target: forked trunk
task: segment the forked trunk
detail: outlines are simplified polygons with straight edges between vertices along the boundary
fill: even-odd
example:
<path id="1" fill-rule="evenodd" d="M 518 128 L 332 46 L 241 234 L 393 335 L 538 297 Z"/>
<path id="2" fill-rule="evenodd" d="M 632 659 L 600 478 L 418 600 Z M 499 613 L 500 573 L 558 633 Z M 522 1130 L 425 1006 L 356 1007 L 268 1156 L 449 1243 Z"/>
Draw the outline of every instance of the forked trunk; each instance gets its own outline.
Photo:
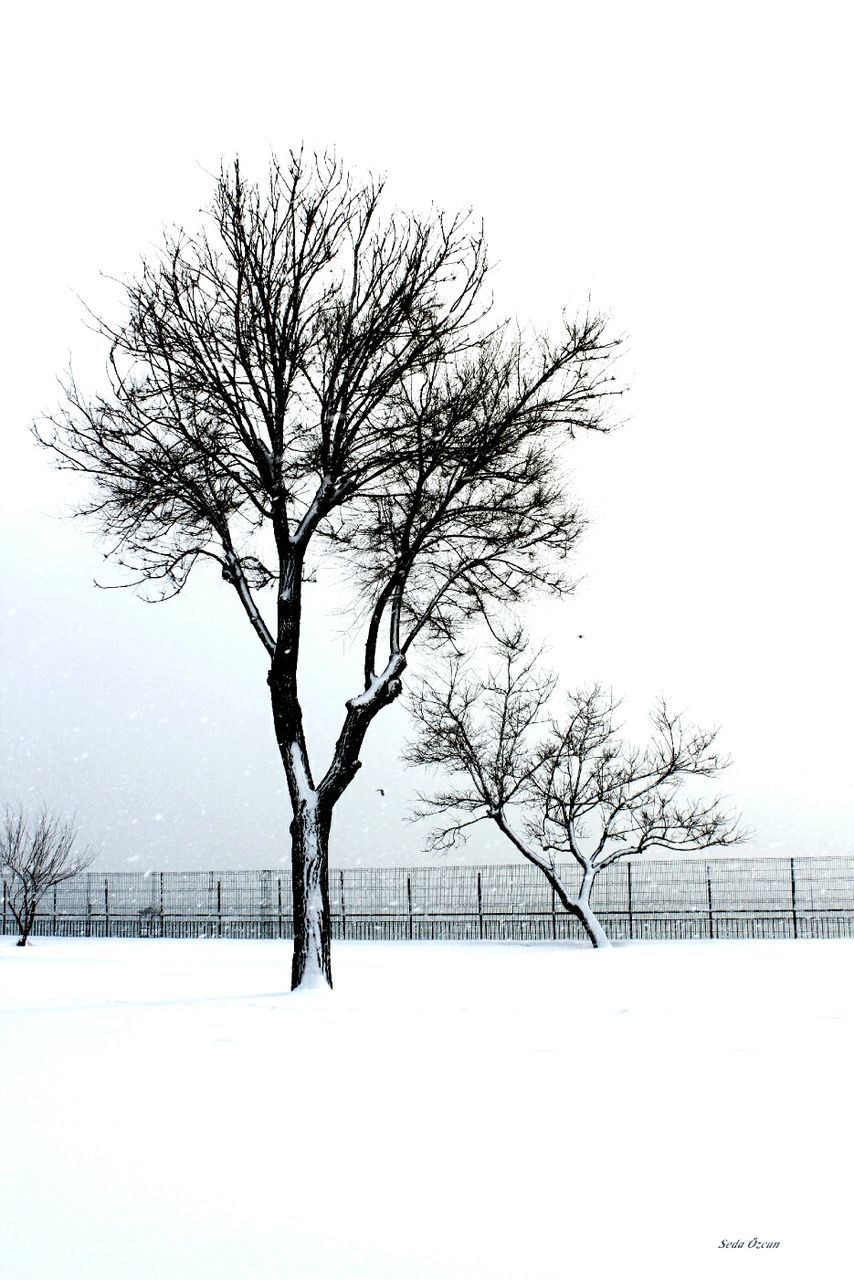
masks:
<path id="1" fill-rule="evenodd" d="M 294 942 L 291 989 L 332 986 L 331 961 L 331 918 L 328 885 L 328 846 L 331 816 L 323 812 L 315 795 L 302 799 L 291 824 Z"/>
<path id="2" fill-rule="evenodd" d="M 331 921 L 328 887 L 328 846 L 332 807 L 322 804 L 314 786 L 302 726 L 302 717 L 296 689 L 295 653 L 299 611 L 296 607 L 286 618 L 285 643 L 272 665 L 268 676 L 276 736 L 287 780 L 293 815 L 290 827 L 294 942 L 291 978 L 291 990 L 320 986 L 331 987 Z M 294 563 L 287 566 L 290 584 L 284 594 L 292 598 L 297 593 L 298 576 Z"/>
<path id="3" fill-rule="evenodd" d="M 299 608 L 298 604 L 299 564 L 293 559 L 285 563 L 280 598 L 283 605 L 279 642 L 268 676 L 277 741 L 287 780 L 293 815 L 290 827 L 294 931 L 291 990 L 316 986 L 331 987 L 331 919 L 328 883 L 328 847 L 333 808 L 360 769 L 359 751 L 366 732 L 376 713 L 400 694 L 400 675 L 406 664 L 400 653 L 390 660 L 381 678 L 373 677 L 365 691 L 346 702 L 347 712 L 328 769 L 318 785 L 314 783 L 302 722 L 302 713 L 297 693 L 296 672 Z"/>

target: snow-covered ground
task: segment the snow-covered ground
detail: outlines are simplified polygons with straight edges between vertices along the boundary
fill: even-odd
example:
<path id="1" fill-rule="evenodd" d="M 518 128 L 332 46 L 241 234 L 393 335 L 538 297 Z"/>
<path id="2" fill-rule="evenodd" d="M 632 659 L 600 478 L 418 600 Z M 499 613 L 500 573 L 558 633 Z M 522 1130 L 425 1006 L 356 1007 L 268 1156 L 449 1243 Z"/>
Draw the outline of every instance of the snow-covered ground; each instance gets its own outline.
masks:
<path id="1" fill-rule="evenodd" d="M 853 942 L 634 943 L 603 952 L 561 944 L 337 944 L 335 992 L 287 993 L 290 944 L 275 942 L 37 940 L 26 952 L 0 939 L 0 1277 L 4 1280 L 543 1280 L 589 1274 L 605 1277 L 847 1274 L 850 1258 L 854 969 Z M 748 1248 L 752 1239 L 780 1243 L 777 1249 Z"/>

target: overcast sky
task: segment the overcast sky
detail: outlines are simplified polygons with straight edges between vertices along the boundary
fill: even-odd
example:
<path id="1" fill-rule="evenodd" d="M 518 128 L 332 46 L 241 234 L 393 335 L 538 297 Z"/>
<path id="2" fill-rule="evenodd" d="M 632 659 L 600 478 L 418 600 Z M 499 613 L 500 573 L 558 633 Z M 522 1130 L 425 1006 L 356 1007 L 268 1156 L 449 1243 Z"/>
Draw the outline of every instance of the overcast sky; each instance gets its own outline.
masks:
<path id="1" fill-rule="evenodd" d="M 130 272 L 167 223 L 195 226 L 220 160 L 236 155 L 260 177 L 271 149 L 334 147 L 351 168 L 387 172 L 392 200 L 403 207 L 472 207 L 487 225 L 498 309 L 544 325 L 591 300 L 626 338 L 624 428 L 578 444 L 573 486 L 591 522 L 577 557 L 578 593 L 533 615 L 566 686 L 599 679 L 624 698 L 634 726 L 659 692 L 703 723 L 716 723 L 735 762 L 724 783 L 756 834 L 749 849 L 770 854 L 852 853 L 851 484 L 852 210 L 850 46 L 842 4 L 541 4 L 324 5 L 155 3 L 137 9 L 82 3 L 19 6 L 7 21 L 2 76 L 4 132 L 2 462 L 2 795 L 75 813 L 106 869 L 275 866 L 288 859 L 286 800 L 266 703 L 264 655 L 224 583 L 201 578 L 175 603 L 149 607 L 127 592 L 94 590 L 103 562 L 86 529 L 58 517 L 74 493 L 29 440 L 29 422 L 57 402 L 56 378 L 70 358 L 95 388 L 102 352 L 86 329 L 80 296 L 98 307 L 113 296 L 98 275 Z M 422 830 L 403 823 L 418 781 L 395 763 L 408 724 L 398 705 L 377 721 L 363 753 L 364 769 L 336 813 L 332 857 L 337 864 L 425 862 Z M 313 623 L 305 675 L 309 728 L 320 754 L 334 732 L 359 667 L 345 639 Z M 510 860 L 488 831 L 468 848 L 467 858 Z"/>

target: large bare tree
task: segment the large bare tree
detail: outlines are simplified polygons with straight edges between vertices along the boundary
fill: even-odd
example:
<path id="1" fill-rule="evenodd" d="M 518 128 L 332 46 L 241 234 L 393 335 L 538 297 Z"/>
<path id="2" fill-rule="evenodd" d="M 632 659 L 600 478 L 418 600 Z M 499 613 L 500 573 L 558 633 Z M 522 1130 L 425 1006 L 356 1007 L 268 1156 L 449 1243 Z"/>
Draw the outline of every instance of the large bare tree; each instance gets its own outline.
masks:
<path id="1" fill-rule="evenodd" d="M 21 933 L 17 946 L 27 945 L 40 902 L 50 889 L 73 878 L 91 865 L 98 851 L 78 848 L 77 828 L 73 822 L 60 819 L 44 811 L 30 817 L 23 809 L 8 807 L 0 825 L 0 874 L 6 903 Z"/>
<path id="2" fill-rule="evenodd" d="M 670 711 L 662 699 L 651 713 L 653 733 L 645 747 L 632 746 L 620 737 L 616 701 L 599 686 L 568 695 L 565 715 L 554 719 L 548 711 L 557 681 L 540 666 L 540 653 L 530 654 L 519 631 L 498 637 L 498 664 L 488 671 L 468 670 L 463 659 L 453 658 L 445 675 L 438 673 L 420 685 L 410 701 L 420 730 L 407 753 L 410 763 L 450 772 L 456 784 L 422 799 L 416 816 L 440 818 L 428 840 L 434 849 L 454 847 L 477 822 L 492 821 L 519 853 L 541 870 L 564 908 L 580 920 L 594 946 L 608 946 L 608 938 L 590 903 L 596 876 L 620 858 L 640 855 L 653 848 L 684 852 L 734 845 L 746 838 L 737 816 L 725 810 L 719 799 L 686 798 L 682 787 L 691 780 L 717 777 L 730 762 L 715 749 L 717 730 L 701 730 Z M 562 868 L 566 862 L 581 869 L 577 889 Z"/>
<path id="3" fill-rule="evenodd" d="M 365 734 L 377 714 L 396 698 L 415 641 L 454 646 L 467 619 L 492 612 L 536 589 L 565 590 L 563 565 L 579 533 L 579 518 L 566 495 L 564 445 L 577 429 L 602 429 L 605 398 L 615 390 L 609 364 L 614 346 L 599 315 L 564 322 L 556 336 L 523 333 L 491 319 L 484 236 L 468 215 L 408 216 L 385 208 L 382 181 L 354 179 L 334 158 L 291 154 L 286 164 L 273 162 L 265 184 L 249 183 L 237 164 L 222 171 L 201 229 L 173 232 L 124 286 L 124 322 L 95 324 L 110 346 L 107 388 L 87 397 L 69 375 L 63 408 L 35 428 L 60 465 L 91 477 L 94 495 L 80 510 L 100 521 L 112 556 L 151 599 L 180 592 L 193 566 L 213 560 L 266 653 L 273 719 L 292 808 L 291 837 L 295 928 L 292 984 L 331 981 L 328 847 L 334 807 L 357 773 Z M 356 587 L 350 621 L 363 627 L 363 680 L 347 702 L 333 752 L 320 766 L 308 756 L 299 674 L 303 584 L 317 550 L 337 558 Z"/>

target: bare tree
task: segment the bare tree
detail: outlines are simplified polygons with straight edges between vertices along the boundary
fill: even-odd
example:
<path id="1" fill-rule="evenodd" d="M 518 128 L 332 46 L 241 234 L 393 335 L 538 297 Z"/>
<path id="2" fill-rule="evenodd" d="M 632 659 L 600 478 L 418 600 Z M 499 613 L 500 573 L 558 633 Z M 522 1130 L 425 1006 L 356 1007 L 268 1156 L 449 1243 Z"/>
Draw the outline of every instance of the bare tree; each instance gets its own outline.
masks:
<path id="1" fill-rule="evenodd" d="M 174 233 L 124 288 L 128 319 L 119 327 L 95 320 L 110 345 L 107 391 L 87 399 L 69 376 L 64 408 L 35 429 L 61 465 L 91 477 L 95 495 L 82 509 L 109 535 L 109 556 L 130 569 L 149 599 L 180 592 L 194 565 L 213 561 L 244 612 L 266 655 L 272 714 L 290 799 L 295 941 L 291 984 L 331 981 L 328 849 L 334 807 L 358 771 L 363 740 L 376 715 L 396 699 L 414 642 L 455 646 L 463 622 L 519 600 L 532 589 L 566 590 L 563 566 L 580 530 L 578 515 L 565 495 L 563 445 L 579 429 L 602 429 L 605 397 L 615 392 L 608 367 L 614 346 L 599 315 L 565 322 L 557 337 L 523 334 L 490 320 L 484 236 L 468 215 L 419 217 L 384 211 L 382 181 L 356 181 L 334 158 L 292 154 L 285 165 L 273 161 L 266 186 L 247 183 L 238 164 L 222 172 L 202 230 Z M 318 768 L 307 748 L 299 671 L 304 582 L 318 553 L 336 558 L 356 590 L 349 619 L 363 628 L 363 680 L 348 701 L 332 756 Z"/>
<path id="2" fill-rule="evenodd" d="M 548 718 L 547 709 L 556 685 L 554 676 L 539 669 L 540 654 L 528 655 L 520 632 L 499 638 L 500 667 L 480 675 L 471 674 L 460 659 L 452 660 L 447 675 L 424 682 L 411 700 L 420 734 L 407 753 L 409 763 L 443 769 L 460 777 L 460 784 L 421 800 L 416 816 L 442 818 L 429 839 L 433 848 L 452 848 L 476 822 L 492 821 L 518 851 L 541 870 L 565 909 L 580 920 L 594 946 L 608 946 L 608 939 L 590 904 L 591 890 L 599 873 L 617 860 L 656 848 L 687 852 L 736 844 L 745 838 L 737 817 L 724 811 L 719 800 L 684 799 L 681 791 L 686 780 L 717 777 L 730 762 L 715 750 L 716 733 L 689 725 L 661 701 L 652 712 L 653 735 L 642 749 L 623 742 L 615 717 L 619 705 L 599 686 L 569 695 L 566 715 L 560 720 Z M 579 889 L 570 888 L 560 864 L 572 860 L 582 869 Z"/>
<path id="3" fill-rule="evenodd" d="M 50 889 L 74 877 L 91 865 L 97 851 L 76 849 L 77 831 L 74 822 L 61 820 L 42 811 L 34 817 L 28 817 L 24 810 L 7 808 L 0 830 L 0 872 L 3 878 L 6 902 L 20 931 L 19 947 L 27 945 L 40 901 Z"/>

